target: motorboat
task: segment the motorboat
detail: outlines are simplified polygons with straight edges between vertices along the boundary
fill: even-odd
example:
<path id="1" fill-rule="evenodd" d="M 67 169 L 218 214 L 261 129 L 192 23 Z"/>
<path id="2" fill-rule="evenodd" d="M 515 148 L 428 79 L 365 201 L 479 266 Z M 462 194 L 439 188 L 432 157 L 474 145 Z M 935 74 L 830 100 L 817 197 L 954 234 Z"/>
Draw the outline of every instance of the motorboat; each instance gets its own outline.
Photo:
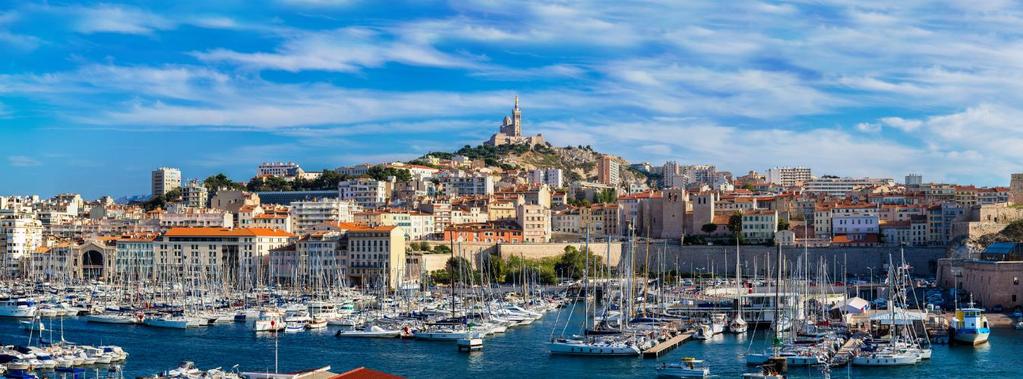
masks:
<path id="1" fill-rule="evenodd" d="M 578 339 L 566 338 L 559 338 L 552 341 L 548 344 L 549 348 L 551 354 L 568 355 L 603 356 L 633 356 L 641 354 L 641 350 L 636 344 L 623 341 L 609 340 L 598 340 L 590 341 Z"/>
<path id="2" fill-rule="evenodd" d="M 144 318 L 143 314 L 113 313 L 104 313 L 85 316 L 85 320 L 88 322 L 111 324 L 138 324 L 143 322 Z"/>
<path id="3" fill-rule="evenodd" d="M 144 325 L 152 327 L 174 329 L 183 329 L 200 326 L 199 320 L 185 316 L 160 316 L 158 317 L 152 317 L 146 318 L 143 322 Z"/>
<path id="4" fill-rule="evenodd" d="M 402 335 L 402 330 L 388 330 L 376 325 L 367 324 L 363 329 L 339 330 L 335 335 L 336 337 L 353 338 L 396 338 Z"/>
<path id="5" fill-rule="evenodd" d="M 685 357 L 679 362 L 667 363 L 663 363 L 656 368 L 659 377 L 682 378 L 707 378 L 710 374 L 710 369 L 704 363 L 704 361 L 689 357 Z"/>
<path id="6" fill-rule="evenodd" d="M 30 318 L 36 316 L 37 312 L 37 306 L 34 300 L 30 298 L 2 298 L 0 301 L 0 317 Z"/>

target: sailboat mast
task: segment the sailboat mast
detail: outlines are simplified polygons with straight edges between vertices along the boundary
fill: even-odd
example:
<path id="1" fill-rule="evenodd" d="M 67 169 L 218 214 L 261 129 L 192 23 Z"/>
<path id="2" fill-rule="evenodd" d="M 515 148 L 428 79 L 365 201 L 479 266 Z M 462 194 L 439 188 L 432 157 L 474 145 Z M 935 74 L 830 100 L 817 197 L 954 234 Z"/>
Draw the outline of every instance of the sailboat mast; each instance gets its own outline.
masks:
<path id="1" fill-rule="evenodd" d="M 780 313 L 779 311 L 780 303 L 780 278 L 782 274 L 782 254 L 781 245 L 777 244 L 777 274 L 774 279 L 775 293 L 773 316 L 773 320 L 775 324 L 774 331 L 774 337 L 772 343 L 773 356 L 777 356 L 778 352 L 779 330 L 781 326 L 779 317 Z"/>

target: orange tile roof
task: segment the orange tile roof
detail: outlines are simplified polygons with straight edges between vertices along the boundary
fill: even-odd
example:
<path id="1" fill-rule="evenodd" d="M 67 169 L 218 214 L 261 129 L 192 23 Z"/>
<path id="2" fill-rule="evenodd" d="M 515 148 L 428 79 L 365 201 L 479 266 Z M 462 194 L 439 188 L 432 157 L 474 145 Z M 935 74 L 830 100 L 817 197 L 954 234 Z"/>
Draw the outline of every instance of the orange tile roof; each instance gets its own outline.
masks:
<path id="1" fill-rule="evenodd" d="M 275 229 L 261 228 L 230 228 L 208 227 L 176 227 L 169 230 L 163 235 L 173 237 L 294 237 L 294 234 Z"/>
<path id="2" fill-rule="evenodd" d="M 326 225 L 339 229 L 347 230 L 352 231 L 390 231 L 396 228 L 396 226 L 370 226 L 365 224 L 346 222 L 327 222 Z"/>

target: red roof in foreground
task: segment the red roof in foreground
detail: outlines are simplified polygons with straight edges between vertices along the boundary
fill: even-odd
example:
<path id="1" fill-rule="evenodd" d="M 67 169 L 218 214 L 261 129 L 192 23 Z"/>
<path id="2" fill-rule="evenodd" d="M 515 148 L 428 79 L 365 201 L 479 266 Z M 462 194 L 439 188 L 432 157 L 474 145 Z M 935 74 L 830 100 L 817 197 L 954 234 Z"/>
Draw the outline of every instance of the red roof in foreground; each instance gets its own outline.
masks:
<path id="1" fill-rule="evenodd" d="M 403 379 L 403 377 L 390 374 L 370 369 L 364 367 L 360 367 L 355 369 L 339 374 L 329 379 L 399 379 Z"/>

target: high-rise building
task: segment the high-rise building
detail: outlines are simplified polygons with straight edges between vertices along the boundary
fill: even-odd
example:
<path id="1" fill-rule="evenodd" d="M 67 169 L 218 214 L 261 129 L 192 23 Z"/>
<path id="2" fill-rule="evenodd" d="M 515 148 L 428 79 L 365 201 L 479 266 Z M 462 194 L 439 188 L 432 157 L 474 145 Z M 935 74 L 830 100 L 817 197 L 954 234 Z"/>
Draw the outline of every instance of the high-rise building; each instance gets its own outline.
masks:
<path id="1" fill-rule="evenodd" d="M 604 155 L 600 159 L 597 166 L 598 172 L 598 182 L 602 184 L 614 186 L 620 184 L 620 179 L 619 172 L 620 170 L 618 161 L 612 156 L 608 155 Z"/>
<path id="2" fill-rule="evenodd" d="M 799 183 L 804 183 L 810 181 L 812 178 L 811 169 L 806 167 L 776 167 L 767 170 L 767 181 L 773 184 L 785 186 L 793 186 Z"/>
<path id="3" fill-rule="evenodd" d="M 152 172 L 151 178 L 152 180 L 152 196 L 162 196 L 174 189 L 181 187 L 181 173 L 178 168 L 160 167 Z"/>
<path id="4" fill-rule="evenodd" d="M 921 186 L 923 181 L 922 179 L 922 175 L 918 174 L 909 174 L 905 176 L 905 186 L 910 187 L 917 187 Z"/>

